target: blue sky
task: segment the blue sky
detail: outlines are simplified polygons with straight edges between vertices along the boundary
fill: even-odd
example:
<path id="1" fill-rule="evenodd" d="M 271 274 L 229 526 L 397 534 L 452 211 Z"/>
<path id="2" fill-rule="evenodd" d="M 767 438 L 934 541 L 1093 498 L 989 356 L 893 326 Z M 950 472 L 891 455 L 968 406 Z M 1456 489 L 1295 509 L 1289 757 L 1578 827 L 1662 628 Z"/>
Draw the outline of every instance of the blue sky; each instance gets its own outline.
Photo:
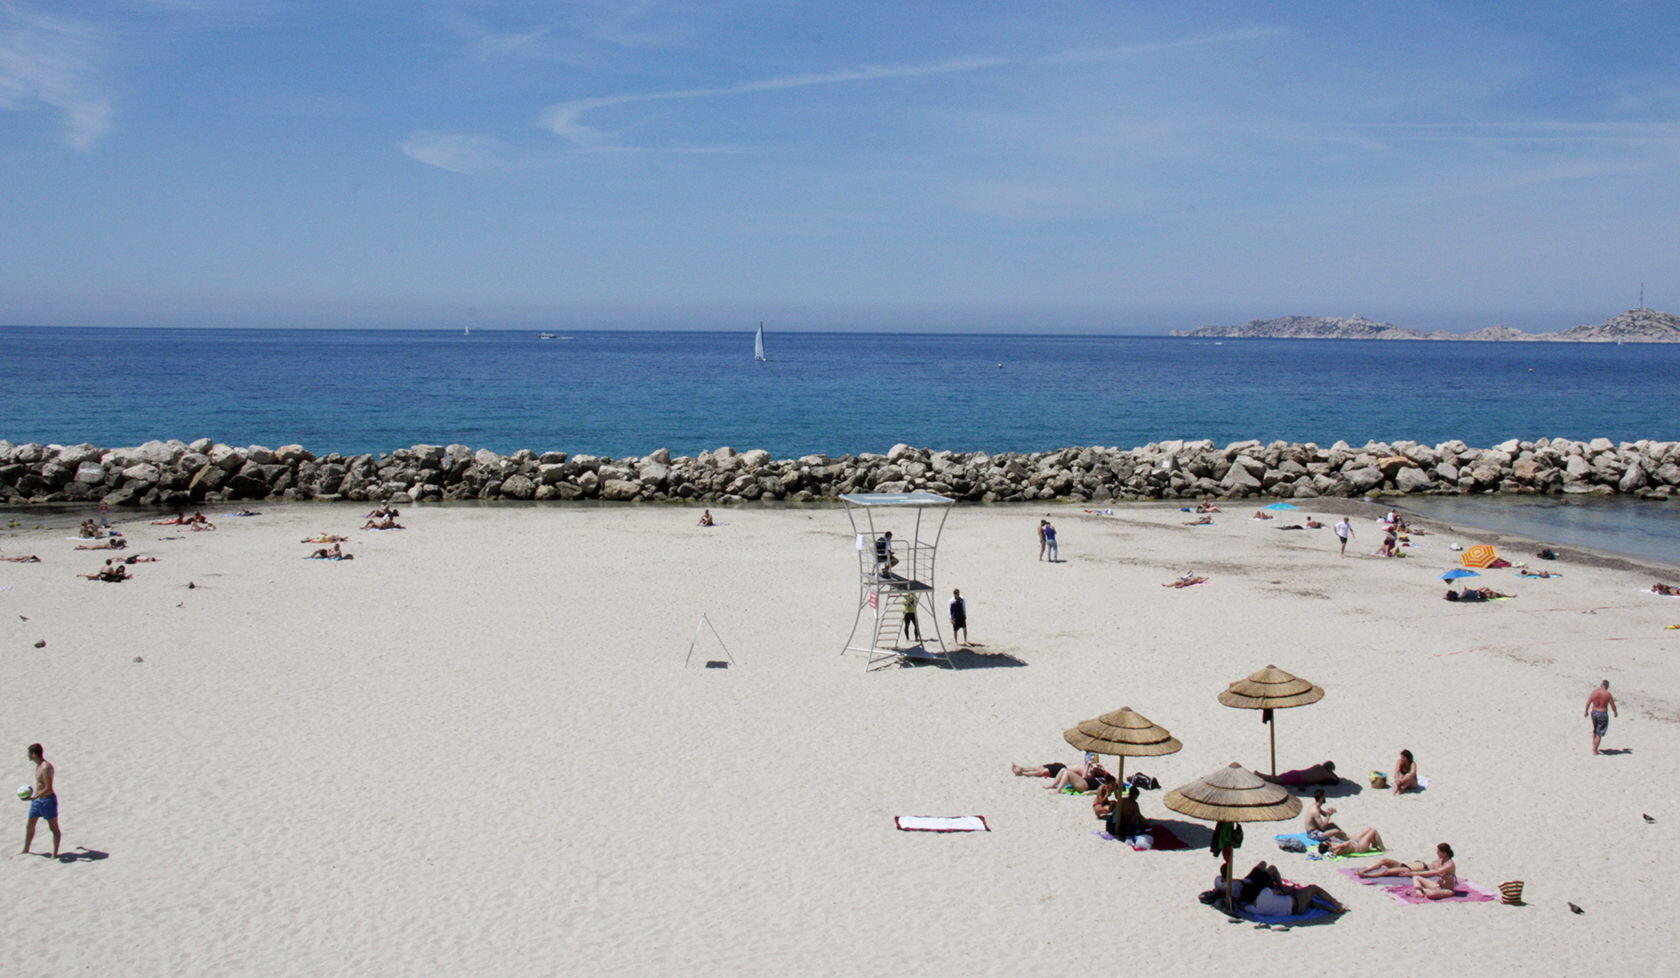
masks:
<path id="1" fill-rule="evenodd" d="M 1633 305 L 1642 280 L 1651 306 L 1680 309 L 1680 7 L 1672 3 L 1294 3 L 992 2 L 842 3 L 183 0 L 0 0 L 0 322 L 60 325 L 730 327 L 765 319 L 783 328 L 894 328 L 1144 331 L 1293 313 L 1370 316 L 1412 326 L 1553 328 L 1600 319 Z"/>

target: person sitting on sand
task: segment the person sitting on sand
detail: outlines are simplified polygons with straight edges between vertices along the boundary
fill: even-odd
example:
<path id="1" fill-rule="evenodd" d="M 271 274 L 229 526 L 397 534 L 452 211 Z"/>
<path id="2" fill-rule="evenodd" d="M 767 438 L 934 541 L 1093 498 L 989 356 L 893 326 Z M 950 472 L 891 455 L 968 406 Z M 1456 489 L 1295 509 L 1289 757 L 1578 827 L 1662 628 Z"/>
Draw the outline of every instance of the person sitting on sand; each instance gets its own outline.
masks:
<path id="1" fill-rule="evenodd" d="M 1347 912 L 1348 908 L 1317 884 L 1302 885 L 1286 882 L 1277 868 L 1261 861 L 1241 881 L 1233 881 L 1233 889 L 1239 903 L 1248 905 L 1256 915 L 1286 917 L 1304 914 L 1315 901 L 1321 902 L 1338 914 Z M 1222 878 L 1216 884 L 1216 890 L 1224 885 Z"/>
<path id="2" fill-rule="evenodd" d="M 1305 811 L 1303 820 L 1306 835 L 1321 842 L 1327 839 L 1345 839 L 1346 835 L 1332 819 L 1336 809 L 1326 803 L 1326 797 L 1322 788 L 1314 791 L 1312 802 Z"/>
<path id="3" fill-rule="evenodd" d="M 1358 870 L 1357 875 L 1363 878 L 1396 877 L 1411 877 L 1417 893 L 1429 899 L 1443 899 L 1454 895 L 1457 881 L 1454 853 L 1450 845 L 1443 842 L 1437 846 L 1437 859 L 1432 863 L 1416 862 L 1406 863 L 1390 858 L 1381 859 L 1369 866 Z"/>
<path id="4" fill-rule="evenodd" d="M 1374 828 L 1368 827 L 1359 830 L 1352 835 L 1337 839 L 1327 839 L 1321 842 L 1318 852 L 1338 856 L 1387 851 L 1379 832 Z"/>
<path id="5" fill-rule="evenodd" d="M 1211 516 L 1204 515 L 1192 521 L 1186 521 L 1181 525 L 1190 526 L 1195 526 L 1212 525 L 1214 521 Z"/>
<path id="6" fill-rule="evenodd" d="M 366 519 L 379 519 L 388 518 L 393 519 L 400 515 L 399 511 L 393 506 L 387 503 L 382 503 L 366 515 Z"/>
<path id="7" fill-rule="evenodd" d="M 1304 769 L 1289 770 L 1276 775 L 1262 773 L 1258 774 L 1261 779 L 1288 787 L 1299 787 L 1322 784 L 1333 785 L 1339 783 L 1341 779 L 1335 772 L 1335 762 L 1327 760 Z"/>
<path id="8" fill-rule="evenodd" d="M 334 543 L 332 547 L 318 549 L 309 555 L 306 559 L 343 560 L 353 559 L 353 555 L 343 554 L 340 544 Z"/>
<path id="9" fill-rule="evenodd" d="M 329 534 L 323 532 L 314 537 L 301 540 L 302 543 L 319 543 L 323 544 L 330 543 L 347 542 L 349 537 Z"/>
<path id="10" fill-rule="evenodd" d="M 1251 519 L 1260 520 L 1271 520 L 1275 518 L 1271 515 L 1263 510 L 1256 510 L 1251 517 Z"/>
<path id="11" fill-rule="evenodd" d="M 97 538 L 101 536 L 101 531 L 96 521 L 89 519 L 81 522 L 78 532 L 78 536 L 85 538 Z"/>
<path id="12" fill-rule="evenodd" d="M 125 549 L 127 545 L 127 540 L 118 534 L 98 544 L 77 544 L 74 549 L 80 551 L 105 550 L 116 550 Z"/>
<path id="13" fill-rule="evenodd" d="M 705 509 L 699 519 L 698 525 L 702 527 L 711 527 L 715 526 L 715 521 L 709 509 Z"/>
<path id="14" fill-rule="evenodd" d="M 1320 521 L 1317 521 L 1314 517 L 1309 515 L 1305 520 L 1305 527 L 1311 529 L 1318 529 L 1323 528 L 1325 524 Z"/>
<path id="15" fill-rule="evenodd" d="M 368 530 L 381 530 L 404 529 L 404 525 L 398 524 L 392 517 L 386 517 L 385 519 L 377 521 L 373 519 L 369 519 L 361 529 Z"/>
<path id="16" fill-rule="evenodd" d="M 113 560 L 108 561 L 100 570 L 93 573 L 76 575 L 86 578 L 91 581 L 96 580 L 107 582 L 119 582 L 130 579 L 125 566 Z"/>
<path id="17" fill-rule="evenodd" d="M 1118 839 L 1128 839 L 1147 832 L 1148 822 L 1143 817 L 1137 801 L 1138 789 L 1134 786 L 1122 786 L 1110 783 L 1099 784 L 1092 809 L 1098 819 L 1104 821 L 1108 834 Z"/>
<path id="18" fill-rule="evenodd" d="M 1680 596 L 1680 587 L 1678 587 L 1660 582 L 1655 582 L 1651 588 L 1651 592 L 1659 595 L 1672 596 Z"/>
<path id="19" fill-rule="evenodd" d="M 1412 753 L 1407 749 L 1402 749 L 1394 765 L 1394 775 L 1389 779 L 1393 794 L 1397 795 L 1407 790 L 1412 790 L 1418 788 L 1417 775 L 1417 766 Z"/>
<path id="20" fill-rule="evenodd" d="M 1376 555 L 1385 557 L 1395 557 L 1399 554 L 1397 534 L 1391 524 Z"/>

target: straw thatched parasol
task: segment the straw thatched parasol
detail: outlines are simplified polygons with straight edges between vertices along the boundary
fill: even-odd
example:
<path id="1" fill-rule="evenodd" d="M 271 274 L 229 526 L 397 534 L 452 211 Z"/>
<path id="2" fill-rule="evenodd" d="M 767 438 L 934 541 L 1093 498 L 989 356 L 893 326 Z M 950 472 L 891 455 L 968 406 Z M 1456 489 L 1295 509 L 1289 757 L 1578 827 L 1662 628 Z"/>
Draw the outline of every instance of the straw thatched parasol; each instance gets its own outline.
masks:
<path id="1" fill-rule="evenodd" d="M 1232 763 L 1167 794 L 1163 800 L 1168 809 L 1205 821 L 1220 822 L 1248 822 L 1281 821 L 1294 818 L 1301 810 L 1301 802 L 1283 787 L 1263 780 L 1237 763 Z M 1232 872 L 1232 850 L 1227 846 L 1222 853 L 1222 874 L 1228 896 Z"/>
<path id="2" fill-rule="evenodd" d="M 1124 784 L 1124 763 L 1127 756 L 1147 757 L 1171 754 L 1180 750 L 1183 745 L 1166 730 L 1126 706 L 1093 719 L 1085 720 L 1063 734 L 1065 740 L 1076 749 L 1098 754 L 1115 756 L 1117 760 L 1117 783 Z"/>
<path id="3" fill-rule="evenodd" d="M 1277 776 L 1274 724 L 1272 710 L 1308 705 L 1323 698 L 1324 690 L 1316 685 L 1292 675 L 1271 665 L 1241 680 L 1230 684 L 1218 697 L 1219 702 L 1228 707 L 1263 710 L 1263 720 L 1270 728 L 1270 744 L 1271 774 Z"/>

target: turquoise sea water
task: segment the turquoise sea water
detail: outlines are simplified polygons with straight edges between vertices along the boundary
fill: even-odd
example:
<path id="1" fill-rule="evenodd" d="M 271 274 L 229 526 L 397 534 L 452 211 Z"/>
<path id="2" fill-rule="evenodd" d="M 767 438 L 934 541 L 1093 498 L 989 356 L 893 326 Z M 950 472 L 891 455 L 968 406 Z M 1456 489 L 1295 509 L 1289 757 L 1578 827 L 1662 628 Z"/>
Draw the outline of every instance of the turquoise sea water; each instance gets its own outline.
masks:
<path id="1" fill-rule="evenodd" d="M 775 456 L 884 450 L 898 442 L 955 450 L 1031 451 L 1083 444 L 1131 446 L 1168 438 L 1278 439 L 1320 442 L 1412 439 L 1432 443 L 1454 438 L 1484 446 L 1512 437 L 1679 438 L 1680 346 L 1343 341 L 1214 341 L 1148 337 L 915 334 L 779 333 L 770 324 L 767 365 L 751 362 L 752 332 L 566 332 L 546 341 L 530 331 L 197 330 L 0 328 L 0 439 L 117 445 L 165 436 L 275 445 L 297 441 L 318 452 L 380 451 L 421 442 L 625 455 L 665 447 L 683 455 L 723 445 L 769 449 Z"/>

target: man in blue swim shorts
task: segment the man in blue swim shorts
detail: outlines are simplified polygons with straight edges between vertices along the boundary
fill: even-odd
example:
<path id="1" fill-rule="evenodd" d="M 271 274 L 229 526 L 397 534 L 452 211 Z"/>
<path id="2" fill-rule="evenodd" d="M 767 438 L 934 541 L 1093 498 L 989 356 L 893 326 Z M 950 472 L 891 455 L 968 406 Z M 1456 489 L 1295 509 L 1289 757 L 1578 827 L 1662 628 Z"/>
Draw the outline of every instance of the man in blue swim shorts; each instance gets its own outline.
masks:
<path id="1" fill-rule="evenodd" d="M 42 744 L 36 743 L 28 746 L 28 758 L 35 766 L 35 783 L 29 798 L 29 809 L 25 841 L 22 854 L 30 854 L 38 819 L 46 818 L 53 838 L 52 858 L 56 859 L 59 855 L 61 833 L 58 821 L 58 801 L 54 785 L 54 766 L 45 760 Z"/>

